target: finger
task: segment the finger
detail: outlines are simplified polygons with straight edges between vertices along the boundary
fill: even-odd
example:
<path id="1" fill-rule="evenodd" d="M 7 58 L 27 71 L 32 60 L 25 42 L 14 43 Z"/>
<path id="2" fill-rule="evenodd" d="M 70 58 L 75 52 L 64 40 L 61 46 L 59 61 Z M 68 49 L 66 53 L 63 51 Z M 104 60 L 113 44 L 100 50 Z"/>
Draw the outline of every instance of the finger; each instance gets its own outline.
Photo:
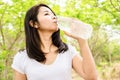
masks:
<path id="1" fill-rule="evenodd" d="M 63 31 L 65 34 L 66 35 L 72 38 L 76 39 L 80 38 L 75 35 L 66 31 Z"/>
<path id="2" fill-rule="evenodd" d="M 63 30 L 63 31 L 65 34 L 66 35 L 70 37 L 72 37 L 72 34 L 68 32 Z"/>

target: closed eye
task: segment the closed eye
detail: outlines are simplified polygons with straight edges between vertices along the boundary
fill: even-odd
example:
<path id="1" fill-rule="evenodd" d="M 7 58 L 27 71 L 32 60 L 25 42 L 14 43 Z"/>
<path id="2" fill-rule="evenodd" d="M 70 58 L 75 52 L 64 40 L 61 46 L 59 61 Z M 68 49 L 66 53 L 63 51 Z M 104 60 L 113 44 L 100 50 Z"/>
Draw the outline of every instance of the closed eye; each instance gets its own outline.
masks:
<path id="1" fill-rule="evenodd" d="M 46 15 L 50 15 L 47 13 L 43 14 Z"/>

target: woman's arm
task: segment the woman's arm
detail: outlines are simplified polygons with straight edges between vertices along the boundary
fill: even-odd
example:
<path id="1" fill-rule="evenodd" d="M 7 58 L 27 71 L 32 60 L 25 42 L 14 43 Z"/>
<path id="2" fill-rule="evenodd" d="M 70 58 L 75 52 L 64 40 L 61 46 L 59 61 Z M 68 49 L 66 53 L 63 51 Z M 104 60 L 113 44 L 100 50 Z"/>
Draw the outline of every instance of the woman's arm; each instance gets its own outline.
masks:
<path id="1" fill-rule="evenodd" d="M 86 80 L 97 80 L 97 70 L 96 69 L 94 60 L 91 52 L 88 44 L 87 40 L 85 40 L 73 35 L 72 34 L 65 31 L 63 32 L 68 36 L 73 38 L 77 40 L 79 44 L 80 48 L 80 50 L 82 57 L 79 55 L 74 56 L 72 62 L 73 69 L 81 76 Z"/>
<path id="2" fill-rule="evenodd" d="M 80 47 L 80 50 L 82 57 L 78 56 L 80 55 L 76 55 L 73 59 L 73 67 L 77 73 L 81 76 L 86 80 L 97 80 L 97 72 L 95 67 L 95 63 L 91 52 L 89 47 L 88 44 L 87 40 L 79 39 L 77 39 Z"/>
<path id="3" fill-rule="evenodd" d="M 27 80 L 27 79 L 25 74 L 21 74 L 21 73 L 15 70 L 14 71 L 14 80 Z"/>

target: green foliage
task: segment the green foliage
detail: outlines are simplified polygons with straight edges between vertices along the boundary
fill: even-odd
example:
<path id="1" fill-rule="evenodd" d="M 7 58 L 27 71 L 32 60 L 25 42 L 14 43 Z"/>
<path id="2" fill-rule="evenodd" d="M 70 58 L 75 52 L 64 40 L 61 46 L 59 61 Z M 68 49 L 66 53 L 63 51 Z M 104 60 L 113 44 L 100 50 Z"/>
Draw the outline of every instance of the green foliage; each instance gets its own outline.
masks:
<path id="1" fill-rule="evenodd" d="M 61 30 L 60 29 L 60 34 L 62 41 L 66 43 L 67 41 L 64 35 L 65 35 L 63 31 Z"/>
<path id="2" fill-rule="evenodd" d="M 89 40 L 90 47 L 92 51 L 94 58 L 97 64 L 100 68 L 101 69 L 99 70 L 104 69 L 100 67 L 102 67 L 107 64 L 107 66 L 117 61 L 118 63 L 120 60 L 120 56 L 118 56 L 120 53 L 120 48 L 119 50 L 120 44 L 116 43 L 120 40 L 117 40 L 109 41 L 109 38 L 107 34 L 100 26 L 102 26 L 111 25 L 113 29 L 115 29 L 120 30 L 120 11 L 119 2 L 111 0 L 103 0 L 101 3 L 100 0 L 67 0 L 64 2 L 61 1 L 63 0 L 28 0 L 12 0 L 12 4 L 9 4 L 2 1 L 0 1 L 0 80 L 13 80 L 12 77 L 12 70 L 10 66 L 12 62 L 13 58 L 13 56 L 19 49 L 24 48 L 25 48 L 24 37 L 24 27 L 23 29 L 24 23 L 24 18 L 27 10 L 32 6 L 36 4 L 43 3 L 45 3 L 49 5 L 58 16 L 64 16 L 73 17 L 83 21 L 92 25 L 94 30 L 93 35 Z M 60 30 L 60 34 L 63 41 L 66 42 L 68 41 L 66 37 L 64 36 L 64 32 Z M 71 41 L 71 43 L 77 46 L 78 46 L 75 41 Z"/>

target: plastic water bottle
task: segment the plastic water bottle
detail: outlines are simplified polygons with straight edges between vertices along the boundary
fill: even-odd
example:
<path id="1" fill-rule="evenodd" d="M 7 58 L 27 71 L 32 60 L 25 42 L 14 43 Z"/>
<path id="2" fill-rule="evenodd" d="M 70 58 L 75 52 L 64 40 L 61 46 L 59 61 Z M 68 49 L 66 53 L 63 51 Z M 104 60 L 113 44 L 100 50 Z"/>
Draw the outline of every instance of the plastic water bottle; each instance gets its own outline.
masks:
<path id="1" fill-rule="evenodd" d="M 85 23 L 79 20 L 71 18 L 65 17 L 59 17 L 58 20 L 58 24 L 60 29 L 70 33 L 74 35 L 83 39 L 89 39 L 90 38 L 92 34 L 92 30 L 93 30 L 91 25 Z"/>

